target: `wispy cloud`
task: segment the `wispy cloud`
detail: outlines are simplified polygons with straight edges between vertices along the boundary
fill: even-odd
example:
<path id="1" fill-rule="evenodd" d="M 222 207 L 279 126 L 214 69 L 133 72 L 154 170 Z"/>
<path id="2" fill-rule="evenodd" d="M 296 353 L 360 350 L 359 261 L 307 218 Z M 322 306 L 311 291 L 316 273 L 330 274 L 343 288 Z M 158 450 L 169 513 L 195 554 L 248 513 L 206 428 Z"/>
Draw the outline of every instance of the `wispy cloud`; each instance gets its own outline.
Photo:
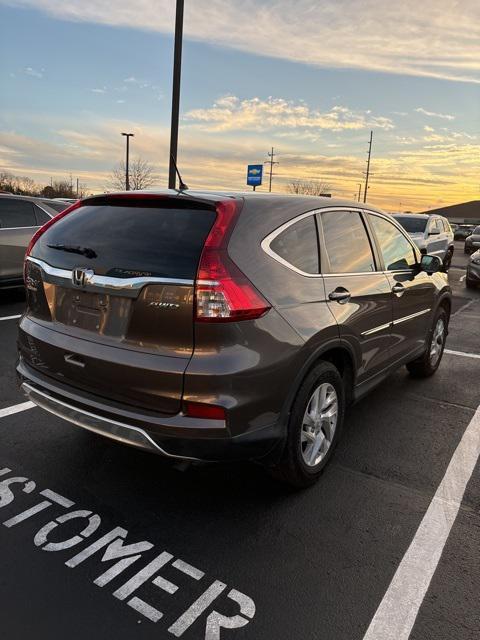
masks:
<path id="1" fill-rule="evenodd" d="M 431 117 L 448 120 L 451 121 L 455 119 L 455 116 L 450 114 L 444 114 L 430 111 L 425 109 L 421 107 L 415 109 L 415 111 L 429 117 Z"/>
<path id="2" fill-rule="evenodd" d="M 460 3 L 449 0 L 403 0 L 399 3 L 382 3 L 377 0 L 362 0 L 360 13 L 358 0 L 295 0 L 265 0 L 260 3 L 256 0 L 196 0 L 186 6 L 185 23 L 186 37 L 258 54 L 323 66 L 366 69 L 476 83 L 480 83 L 480 65 L 479 44 L 480 4 L 477 0 L 464 0 Z M 29 6 L 58 18 L 171 33 L 173 29 L 175 4 L 172 0 L 116 0 L 113 12 L 111 0 L 0 0 L 14 6 Z"/>
<path id="3" fill-rule="evenodd" d="M 60 176 L 68 170 L 79 176 L 94 191 L 102 191 L 112 167 L 123 156 L 124 150 L 119 132 L 125 127 L 135 133 L 132 155 L 144 157 L 153 164 L 159 177 L 158 187 L 165 186 L 168 161 L 169 127 L 151 124 L 147 125 L 122 119 L 102 120 L 92 114 L 79 129 L 77 118 L 71 117 L 59 124 L 58 117 L 36 114 L 37 120 L 50 128 L 48 135 L 36 138 L 7 131 L 1 131 L 0 166 L 19 175 L 28 175 L 40 181 L 47 181 L 52 174 Z M 457 132 L 445 131 L 443 140 L 428 140 L 421 138 L 399 140 L 393 151 L 377 148 L 372 160 L 372 185 L 370 193 L 371 202 L 390 210 L 398 209 L 400 199 L 403 207 L 421 211 L 435 204 L 459 202 L 475 198 L 478 186 L 478 162 L 480 144 L 454 137 Z M 271 132 L 243 132 L 232 146 L 231 135 L 218 133 L 213 144 L 211 133 L 192 127 L 183 127 L 179 160 L 182 173 L 192 188 L 244 189 L 246 161 L 262 162 L 272 139 Z M 357 183 L 365 164 L 365 144 L 355 151 L 350 141 L 340 147 L 316 144 L 306 151 L 304 142 L 295 136 L 283 137 L 280 149 L 280 162 L 273 189 L 282 192 L 293 178 L 322 179 L 332 184 L 334 194 L 350 198 L 357 189 Z M 388 131 L 382 133 L 382 137 L 395 135 Z"/>
<path id="4" fill-rule="evenodd" d="M 91 89 L 91 92 L 94 93 L 101 94 L 105 94 L 107 91 L 106 87 L 102 87 L 104 88 L 95 88 Z"/>
<path id="5" fill-rule="evenodd" d="M 38 70 L 28 66 L 23 69 L 23 73 L 26 75 L 37 78 L 41 79 L 42 78 L 45 71 L 45 69 Z"/>
<path id="6" fill-rule="evenodd" d="M 262 131 L 276 129 L 296 129 L 340 131 L 345 130 L 359 130 L 371 127 L 387 130 L 393 129 L 394 125 L 391 119 L 381 116 L 372 116 L 370 111 L 354 111 L 344 106 L 337 105 L 326 111 L 311 108 L 308 104 L 302 101 L 296 102 L 279 98 L 268 97 L 265 101 L 257 97 L 242 100 L 236 96 L 228 95 L 219 99 L 209 108 L 195 109 L 186 113 L 182 119 L 187 123 L 191 123 L 198 128 L 209 131 L 217 132 L 234 131 Z"/>

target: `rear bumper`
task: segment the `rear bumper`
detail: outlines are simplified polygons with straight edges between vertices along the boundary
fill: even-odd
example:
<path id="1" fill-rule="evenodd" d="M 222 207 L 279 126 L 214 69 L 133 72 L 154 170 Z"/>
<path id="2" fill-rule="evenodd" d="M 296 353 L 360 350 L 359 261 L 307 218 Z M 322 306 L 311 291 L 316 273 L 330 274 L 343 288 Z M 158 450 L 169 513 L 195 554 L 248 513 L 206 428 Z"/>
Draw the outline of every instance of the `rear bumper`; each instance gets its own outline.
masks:
<path id="1" fill-rule="evenodd" d="M 267 459 L 281 441 L 282 428 L 277 423 L 237 436 L 230 436 L 223 420 L 207 420 L 191 418 L 184 415 L 164 416 L 136 411 L 130 407 L 104 403 L 100 398 L 79 391 L 44 375 L 20 359 L 17 366 L 17 372 L 21 386 L 27 397 L 41 408 L 82 428 L 128 445 L 162 455 L 168 458 L 196 461 L 248 460 Z"/>

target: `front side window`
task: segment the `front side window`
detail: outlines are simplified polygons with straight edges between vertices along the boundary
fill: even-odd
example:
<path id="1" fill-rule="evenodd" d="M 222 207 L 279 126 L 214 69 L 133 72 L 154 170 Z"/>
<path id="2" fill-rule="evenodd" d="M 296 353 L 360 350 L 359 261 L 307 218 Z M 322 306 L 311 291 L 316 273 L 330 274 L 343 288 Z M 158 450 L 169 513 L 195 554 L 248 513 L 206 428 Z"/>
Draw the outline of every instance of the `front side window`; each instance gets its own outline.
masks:
<path id="1" fill-rule="evenodd" d="M 7 197 L 0 199 L 0 228 L 8 228 L 33 227 L 37 225 L 32 203 L 27 201 Z"/>
<path id="2" fill-rule="evenodd" d="M 343 211 L 330 211 L 321 214 L 321 220 L 323 235 L 331 273 L 366 273 L 376 271 L 375 263 L 369 239 L 359 212 Z"/>
<path id="3" fill-rule="evenodd" d="M 270 244 L 270 249 L 285 261 L 304 273 L 315 274 L 319 274 L 319 255 L 317 234 L 315 222 L 312 214 L 289 226 L 274 238 Z"/>
<path id="4" fill-rule="evenodd" d="M 416 264 L 416 259 L 413 247 L 401 232 L 389 221 L 383 218 L 369 213 L 369 219 L 378 240 L 383 258 L 386 270 L 393 271 L 407 269 L 413 269 Z"/>

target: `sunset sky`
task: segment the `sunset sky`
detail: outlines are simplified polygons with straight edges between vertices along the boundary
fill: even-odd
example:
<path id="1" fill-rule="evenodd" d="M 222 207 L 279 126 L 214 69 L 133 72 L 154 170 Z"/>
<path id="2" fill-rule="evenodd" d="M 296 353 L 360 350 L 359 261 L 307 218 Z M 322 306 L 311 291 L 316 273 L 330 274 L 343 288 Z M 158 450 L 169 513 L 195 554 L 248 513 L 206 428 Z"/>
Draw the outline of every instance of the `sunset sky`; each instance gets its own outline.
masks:
<path id="1" fill-rule="evenodd" d="M 281 192 L 292 178 L 318 179 L 332 184 L 332 194 L 351 199 L 363 179 L 370 129 L 374 129 L 370 202 L 390 210 L 418 210 L 480 198 L 480 2 L 476 0 L 405 0 L 395 3 L 372 0 L 262 0 L 186 0 L 179 164 L 189 187 L 245 189 L 246 164 L 263 162 L 271 145 L 279 153 L 274 188 Z M 132 152 L 155 164 L 159 186 L 166 186 L 169 128 L 174 14 L 175 0 L 0 0 L 0 168 L 45 183 L 73 174 L 92 191 L 103 191 L 113 166 L 124 157 L 124 141 L 119 132 L 133 131 Z"/>

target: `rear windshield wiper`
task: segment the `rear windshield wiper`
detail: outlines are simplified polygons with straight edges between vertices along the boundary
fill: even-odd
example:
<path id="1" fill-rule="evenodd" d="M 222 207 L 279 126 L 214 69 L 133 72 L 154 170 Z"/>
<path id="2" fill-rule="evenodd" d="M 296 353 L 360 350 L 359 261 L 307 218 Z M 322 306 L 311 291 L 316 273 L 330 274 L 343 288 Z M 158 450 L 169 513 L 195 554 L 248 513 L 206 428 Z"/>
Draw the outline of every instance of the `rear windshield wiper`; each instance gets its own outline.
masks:
<path id="1" fill-rule="evenodd" d="M 53 249 L 83 255 L 89 259 L 97 258 L 97 253 L 92 249 L 87 247 L 73 246 L 62 244 L 48 244 L 47 246 Z"/>

